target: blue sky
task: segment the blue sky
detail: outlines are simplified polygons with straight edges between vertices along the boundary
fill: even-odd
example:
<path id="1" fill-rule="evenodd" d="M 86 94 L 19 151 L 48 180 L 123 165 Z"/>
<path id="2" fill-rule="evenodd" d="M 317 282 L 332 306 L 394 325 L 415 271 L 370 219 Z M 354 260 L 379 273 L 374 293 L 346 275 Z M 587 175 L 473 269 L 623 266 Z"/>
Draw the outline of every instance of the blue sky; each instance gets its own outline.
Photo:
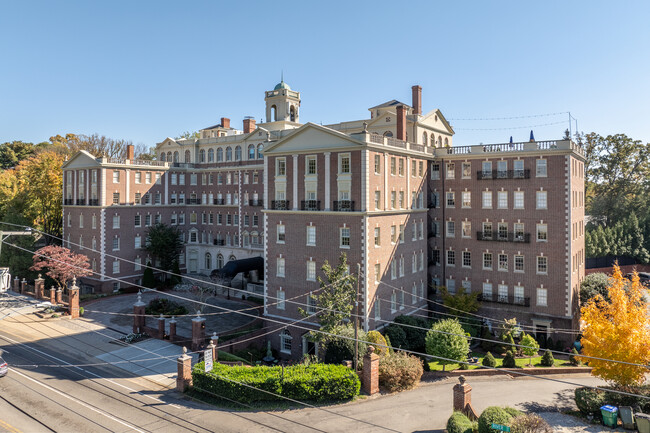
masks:
<path id="1" fill-rule="evenodd" d="M 0 142 L 15 140 L 39 142 L 63 133 L 100 134 L 150 145 L 187 130 L 196 130 L 217 123 L 222 116 L 231 118 L 233 126 L 240 128 L 244 116 L 264 117 L 264 91 L 274 88 L 283 69 L 286 82 L 302 93 L 301 122 L 330 123 L 367 117 L 367 108 L 394 98 L 410 104 L 412 84 L 423 86 L 423 111 L 439 108 L 448 119 L 514 117 L 571 111 L 581 131 L 606 134 L 623 133 L 645 142 L 650 141 L 650 31 L 648 2 L 554 1 L 537 2 L 331 1 L 326 2 L 124 1 L 0 1 Z M 450 120 L 456 131 L 455 145 L 527 139 L 531 128 L 538 140 L 560 138 L 568 125 L 568 114 L 490 121 Z M 509 130 L 470 131 L 470 129 L 521 128 Z M 563 124 L 532 127 L 528 126 L 559 122 Z"/>

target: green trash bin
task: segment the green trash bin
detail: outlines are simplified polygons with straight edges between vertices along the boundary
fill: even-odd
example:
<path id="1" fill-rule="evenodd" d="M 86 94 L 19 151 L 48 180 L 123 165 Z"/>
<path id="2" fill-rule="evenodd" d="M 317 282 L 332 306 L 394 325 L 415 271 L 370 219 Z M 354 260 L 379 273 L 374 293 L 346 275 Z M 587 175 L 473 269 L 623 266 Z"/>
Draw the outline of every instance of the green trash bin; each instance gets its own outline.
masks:
<path id="1" fill-rule="evenodd" d="M 601 413 L 603 420 L 603 424 L 612 428 L 616 428 L 617 424 L 617 417 L 618 411 L 617 407 L 609 405 L 605 405 L 600 408 L 601 409 Z"/>

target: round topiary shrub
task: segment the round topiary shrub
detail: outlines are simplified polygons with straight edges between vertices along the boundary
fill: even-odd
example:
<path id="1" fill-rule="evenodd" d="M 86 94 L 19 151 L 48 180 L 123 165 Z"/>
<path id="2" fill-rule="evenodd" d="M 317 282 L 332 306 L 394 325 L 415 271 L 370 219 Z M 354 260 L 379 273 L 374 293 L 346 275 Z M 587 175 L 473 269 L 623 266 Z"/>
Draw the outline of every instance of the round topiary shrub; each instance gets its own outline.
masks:
<path id="1" fill-rule="evenodd" d="M 382 334 L 377 331 L 372 330 L 367 335 L 367 341 L 371 342 L 374 348 L 377 355 L 382 356 L 388 353 L 388 348 L 387 350 L 388 345 L 386 340 Z"/>
<path id="2" fill-rule="evenodd" d="M 512 419 L 510 432 L 515 433 L 553 433 L 553 430 L 547 422 L 537 414 L 522 414 Z"/>
<path id="3" fill-rule="evenodd" d="M 553 367 L 554 365 L 554 358 L 550 350 L 546 350 L 540 362 L 542 366 L 547 367 Z"/>
<path id="4" fill-rule="evenodd" d="M 461 412 L 454 412 L 447 422 L 446 428 L 448 433 L 472 433 L 473 429 L 472 428 L 473 424 L 469 418 Z"/>
<path id="5" fill-rule="evenodd" d="M 585 387 L 575 389 L 575 399 L 576 405 L 581 412 L 586 415 L 591 415 L 600 413 L 600 407 L 606 404 L 607 396 L 606 392 Z"/>
<path id="6" fill-rule="evenodd" d="M 484 357 L 482 361 L 482 365 L 490 367 L 496 367 L 497 362 L 496 361 L 493 355 L 489 352 L 488 351 L 485 357 Z"/>
<path id="7" fill-rule="evenodd" d="M 502 366 L 506 368 L 514 368 L 516 367 L 516 363 L 514 353 L 513 351 L 509 350 L 508 352 L 507 350 L 505 357 L 504 357 L 502 362 Z"/>
<path id="8" fill-rule="evenodd" d="M 514 418 L 523 414 L 523 412 L 519 411 L 519 410 L 512 407 L 504 407 L 503 409 Z"/>
<path id="9" fill-rule="evenodd" d="M 491 427 L 493 423 L 509 426 L 512 419 L 512 415 L 511 415 L 503 408 L 495 406 L 491 406 L 484 410 L 480 416 L 478 422 L 478 433 L 494 433 L 494 431 Z"/>
<path id="10" fill-rule="evenodd" d="M 379 361 L 379 385 L 390 392 L 403 391 L 413 388 L 418 384 L 423 373 L 422 361 L 417 357 L 401 352 L 397 352 L 381 357 Z"/>

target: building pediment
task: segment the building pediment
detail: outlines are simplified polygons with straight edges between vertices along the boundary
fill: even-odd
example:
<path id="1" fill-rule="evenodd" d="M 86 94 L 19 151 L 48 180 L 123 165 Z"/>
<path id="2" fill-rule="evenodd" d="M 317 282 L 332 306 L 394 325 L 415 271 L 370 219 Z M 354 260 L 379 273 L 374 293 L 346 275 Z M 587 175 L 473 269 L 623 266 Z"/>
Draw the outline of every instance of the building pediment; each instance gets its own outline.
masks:
<path id="1" fill-rule="evenodd" d="M 84 150 L 80 150 L 67 161 L 63 165 L 63 169 L 85 168 L 92 167 L 100 165 L 94 156 L 88 152 Z"/>
<path id="2" fill-rule="evenodd" d="M 265 155 L 275 154 L 298 153 L 314 151 L 321 151 L 331 149 L 348 148 L 361 145 L 361 143 L 345 134 L 326 127 L 311 123 L 307 123 L 298 129 L 292 134 L 265 148 Z"/>

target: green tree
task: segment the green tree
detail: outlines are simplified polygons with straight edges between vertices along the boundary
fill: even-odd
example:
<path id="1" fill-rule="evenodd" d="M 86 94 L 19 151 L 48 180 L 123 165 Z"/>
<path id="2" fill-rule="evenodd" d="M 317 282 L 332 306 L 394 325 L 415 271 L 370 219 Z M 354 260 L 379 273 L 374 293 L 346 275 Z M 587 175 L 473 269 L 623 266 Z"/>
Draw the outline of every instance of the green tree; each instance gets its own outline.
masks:
<path id="1" fill-rule="evenodd" d="M 451 314 L 461 317 L 467 316 L 469 314 L 475 313 L 479 310 L 480 306 L 478 299 L 478 292 L 466 292 L 465 287 L 460 287 L 457 293 L 451 295 L 443 286 L 442 291 L 443 302 Z"/>
<path id="2" fill-rule="evenodd" d="M 350 321 L 351 316 L 357 291 L 356 283 L 358 279 L 353 275 L 349 274 L 349 267 L 346 254 L 341 252 L 338 265 L 333 267 L 326 260 L 321 269 L 325 277 L 317 276 L 320 287 L 319 293 L 311 295 L 316 304 L 318 313 L 317 316 L 322 331 L 329 332 L 335 327 L 340 326 Z M 312 315 L 305 310 L 300 309 L 301 314 L 305 317 Z M 313 337 L 320 340 L 322 334 L 318 334 Z"/>
<path id="3" fill-rule="evenodd" d="M 12 142 L 7 142 L 0 144 L 0 168 L 3 169 L 13 168 L 21 161 L 26 159 L 34 154 L 35 150 L 35 146 L 31 143 L 19 141 L 14 141 Z"/>
<path id="4" fill-rule="evenodd" d="M 156 259 L 160 261 L 160 267 L 165 271 L 171 271 L 175 260 L 177 260 L 184 247 L 179 230 L 175 227 L 160 223 L 150 227 L 147 232 L 145 250 L 149 253 Z"/>
<path id="5" fill-rule="evenodd" d="M 174 138 L 175 140 L 188 139 L 199 139 L 200 135 L 198 131 L 191 132 L 189 131 L 185 131 L 178 136 Z"/>
<path id="6" fill-rule="evenodd" d="M 144 271 L 142 283 L 143 286 L 149 288 L 154 288 L 156 284 L 154 273 L 152 267 L 151 268 L 152 265 L 150 261 L 148 261 L 146 267 Z"/>
<path id="7" fill-rule="evenodd" d="M 626 240 L 629 250 L 629 255 L 635 258 L 642 263 L 648 263 L 650 259 L 650 255 L 645 247 L 644 235 L 639 223 L 636 213 L 632 212 L 626 221 Z"/>
<path id="8" fill-rule="evenodd" d="M 426 352 L 432 356 L 446 359 L 438 359 L 443 366 L 443 372 L 447 363 L 454 362 L 448 360 L 462 361 L 466 361 L 469 350 L 469 339 L 458 320 L 455 318 L 438 321 L 434 324 L 428 332 L 426 338 Z"/>
<path id="9" fill-rule="evenodd" d="M 609 277 L 603 273 L 594 273 L 592 274 L 586 275 L 580 285 L 580 301 L 581 305 L 585 305 L 598 294 L 606 300 L 610 299 L 608 295 Z"/>
<path id="10" fill-rule="evenodd" d="M 522 354 L 529 356 L 529 364 L 533 365 L 532 364 L 532 357 L 537 355 L 540 347 L 538 343 L 533 336 L 524 333 L 520 341 L 521 349 Z"/>

